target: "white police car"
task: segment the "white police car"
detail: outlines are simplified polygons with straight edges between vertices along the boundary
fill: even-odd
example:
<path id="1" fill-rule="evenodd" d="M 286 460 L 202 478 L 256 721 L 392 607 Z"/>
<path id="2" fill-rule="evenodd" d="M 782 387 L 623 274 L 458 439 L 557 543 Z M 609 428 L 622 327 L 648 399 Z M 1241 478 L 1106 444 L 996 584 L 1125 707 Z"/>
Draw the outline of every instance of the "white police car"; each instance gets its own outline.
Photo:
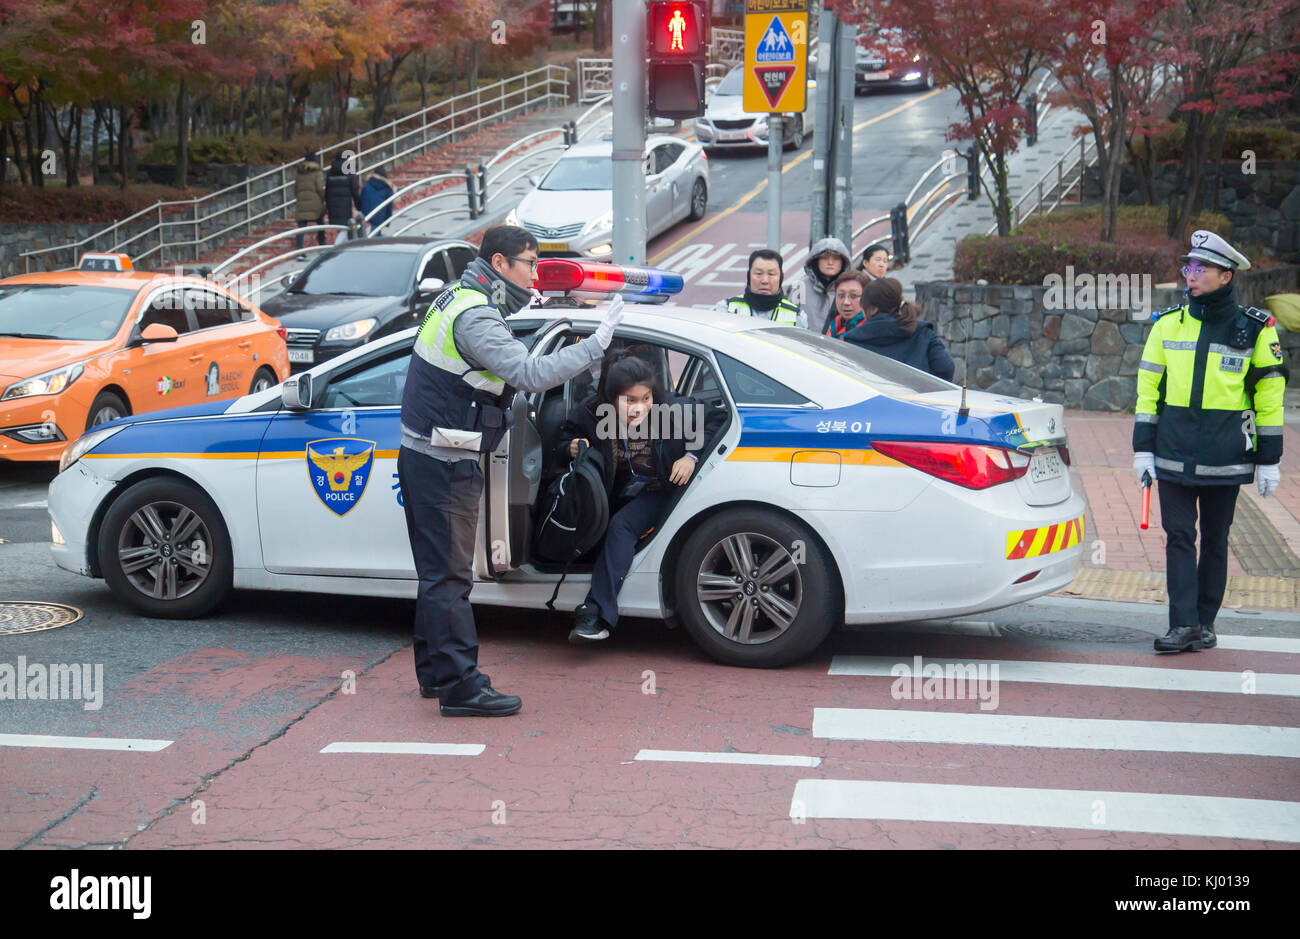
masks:
<path id="1" fill-rule="evenodd" d="M 1084 501 L 1072 488 L 1061 407 L 971 392 L 964 412 L 962 388 L 845 343 L 753 318 L 632 302 L 611 348 L 632 345 L 658 369 L 665 386 L 725 412 L 726 419 L 665 522 L 641 546 L 619 595 L 621 614 L 677 619 L 710 656 L 733 665 L 782 665 L 814 650 L 838 622 L 857 624 L 972 613 L 1027 600 L 1061 588 L 1075 578 L 1082 548 Z M 147 615 L 188 619 L 213 610 L 233 587 L 413 598 L 416 583 L 397 478 L 400 397 L 416 330 L 408 330 L 335 358 L 272 389 L 235 400 L 124 419 L 91 431 L 69 448 L 48 496 L 57 564 L 105 580 L 120 599 Z M 487 462 L 473 601 L 542 609 L 561 572 L 528 556 L 535 509 L 555 466 L 560 425 L 569 407 L 595 388 L 597 366 L 546 394 L 517 394 L 515 427 Z M 556 259 L 540 265 L 541 288 L 623 289 L 629 300 L 681 288 L 677 275 Z M 539 356 L 594 330 L 601 310 L 529 308 L 506 321 Z M 557 605 L 569 610 L 584 598 L 590 574 L 571 569 Z"/>

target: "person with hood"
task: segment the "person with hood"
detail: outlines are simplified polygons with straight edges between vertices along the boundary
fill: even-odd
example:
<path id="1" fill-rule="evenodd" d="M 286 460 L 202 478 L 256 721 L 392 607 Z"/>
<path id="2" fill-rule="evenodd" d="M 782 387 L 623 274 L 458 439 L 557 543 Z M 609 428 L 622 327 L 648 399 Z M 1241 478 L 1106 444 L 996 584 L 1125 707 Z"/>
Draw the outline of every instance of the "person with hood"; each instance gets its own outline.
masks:
<path id="1" fill-rule="evenodd" d="M 360 187 L 357 174 L 347 171 L 347 162 L 342 151 L 335 156 L 325 180 L 325 203 L 330 225 L 348 226 L 351 222 L 354 208 L 361 208 Z"/>
<path id="2" fill-rule="evenodd" d="M 324 176 L 321 165 L 312 151 L 306 150 L 298 167 L 295 182 L 295 220 L 298 228 L 323 224 L 325 209 L 324 203 L 325 187 Z M 303 251 L 304 237 L 301 232 L 296 235 L 296 250 Z M 325 244 L 325 231 L 317 231 L 316 235 L 317 245 Z M 306 256 L 299 255 L 300 260 Z"/>
<path id="3" fill-rule="evenodd" d="M 757 249 L 749 256 L 746 288 L 743 294 L 718 301 L 714 309 L 720 312 L 763 317 L 784 325 L 806 327 L 807 319 L 799 305 L 785 296 L 782 291 L 783 273 L 783 261 L 779 252 L 769 249 Z"/>
<path id="4" fill-rule="evenodd" d="M 690 397 L 678 397 L 665 390 L 653 367 L 643 359 L 628 353 L 603 369 L 598 391 L 575 405 L 562 427 L 558 453 L 565 461 L 577 455 L 580 442 L 596 447 L 602 458 L 603 479 L 610 499 L 610 518 L 586 599 L 574 611 L 574 625 L 568 639 L 574 644 L 592 643 L 607 639 L 619 620 L 617 597 L 634 557 L 636 544 L 646 532 L 659 525 L 670 509 L 675 493 L 691 479 L 704 447 L 726 418 L 724 413 Z M 704 417 L 702 427 L 691 437 L 683 421 L 675 418 L 689 410 Z"/>
<path id="5" fill-rule="evenodd" d="M 807 329 L 823 335 L 835 310 L 834 284 L 837 278 L 850 268 L 849 253 L 842 241 L 832 236 L 818 240 L 812 245 L 801 276 L 791 286 L 788 292 L 789 297 L 801 306 L 805 315 Z"/>
<path id="6" fill-rule="evenodd" d="M 393 195 L 394 191 L 383 167 L 377 167 L 361 191 L 360 210 L 367 220 L 372 231 L 390 218 L 393 210 L 393 203 L 389 203 L 372 217 L 370 213 Z"/>
<path id="7" fill-rule="evenodd" d="M 927 372 L 950 382 L 955 372 L 955 364 L 930 322 L 919 320 L 920 310 L 914 303 L 904 302 L 902 285 L 895 278 L 882 278 L 871 282 L 864 288 L 862 302 L 867 319 L 845 334 L 844 340 Z"/>
<path id="8" fill-rule="evenodd" d="M 860 271 L 847 271 L 837 278 L 832 287 L 835 306 L 827 319 L 823 335 L 833 339 L 842 340 L 848 332 L 865 322 L 866 316 L 862 303 L 864 293 L 871 280 L 866 274 Z"/>
<path id="9" fill-rule="evenodd" d="M 468 265 L 459 281 L 433 301 L 414 340 L 401 401 L 398 479 L 418 581 L 414 629 L 414 656 L 421 697 L 439 699 L 442 716 L 506 716 L 520 711 L 520 698 L 493 690 L 488 676 L 478 671 L 478 640 L 470 599 L 480 500 L 484 482 L 482 456 L 493 452 L 513 424 L 510 399 L 515 390 L 538 393 L 563 383 L 602 357 L 622 316 L 622 298 L 616 295 L 592 335 L 547 355 L 532 357 L 526 344 L 515 337 L 504 319 L 530 304 L 540 245 L 528 231 L 514 226 L 497 226 L 485 232 L 477 258 Z"/>
<path id="10" fill-rule="evenodd" d="M 873 280 L 885 278 L 888 270 L 889 252 L 885 245 L 877 244 L 866 249 L 859 264 L 859 270 L 863 271 Z"/>

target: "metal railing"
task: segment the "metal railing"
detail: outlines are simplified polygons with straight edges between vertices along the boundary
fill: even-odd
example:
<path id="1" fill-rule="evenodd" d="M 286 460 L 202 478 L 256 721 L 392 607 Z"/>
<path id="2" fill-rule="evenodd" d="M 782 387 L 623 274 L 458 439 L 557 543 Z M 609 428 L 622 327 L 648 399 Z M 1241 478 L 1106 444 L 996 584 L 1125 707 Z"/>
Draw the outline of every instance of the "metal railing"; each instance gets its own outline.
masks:
<path id="1" fill-rule="evenodd" d="M 125 251 L 138 263 L 152 258 L 163 264 L 179 260 L 183 252 L 195 260 L 240 229 L 248 233 L 265 221 L 279 218 L 294 204 L 294 182 L 301 157 L 209 194 L 189 200 L 161 201 L 77 242 L 22 253 L 25 271 L 30 272 L 37 259 L 56 264 L 61 252 L 69 253 L 71 264 L 82 251 Z M 336 153 L 350 152 L 356 172 L 361 173 L 434 150 L 456 134 L 464 134 L 542 102 L 568 104 L 569 68 L 547 65 L 459 94 L 339 143 Z M 138 223 L 148 226 L 124 239 L 123 230 Z"/>

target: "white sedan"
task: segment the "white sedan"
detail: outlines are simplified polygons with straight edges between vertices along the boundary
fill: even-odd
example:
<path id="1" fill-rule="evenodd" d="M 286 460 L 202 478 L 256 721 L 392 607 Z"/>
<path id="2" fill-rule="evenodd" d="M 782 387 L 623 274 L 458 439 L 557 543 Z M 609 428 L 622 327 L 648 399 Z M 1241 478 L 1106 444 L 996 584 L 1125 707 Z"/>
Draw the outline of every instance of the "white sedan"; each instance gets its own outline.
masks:
<path id="1" fill-rule="evenodd" d="M 961 388 L 857 347 L 761 320 L 675 306 L 630 303 L 611 352 L 635 344 L 668 387 L 724 414 L 693 477 L 663 524 L 640 547 L 619 595 L 620 614 L 676 620 L 711 657 L 735 665 L 776 666 L 807 655 L 840 623 L 861 624 L 976 613 L 1057 591 L 1076 577 L 1082 548 L 1084 501 L 1071 485 L 1062 407 L 972 391 L 963 412 Z M 400 397 L 416 330 L 408 330 L 349 352 L 269 390 L 230 401 L 124 419 L 97 429 L 70 447 L 48 496 L 57 564 L 106 581 L 117 598 L 146 615 L 190 619 L 214 610 L 233 588 L 414 598 L 416 583 L 397 478 Z M 559 388 L 515 397 L 516 426 L 487 461 L 473 602 L 541 609 L 561 572 L 529 556 L 535 508 L 557 467 L 554 454 L 566 409 L 595 389 L 599 364 Z M 592 332 L 602 314 L 596 307 L 525 310 L 506 321 L 538 356 Z M 562 585 L 557 606 L 570 610 L 586 596 L 590 567 L 580 567 Z M 585 276 L 577 261 L 544 262 L 539 284 L 555 276 L 574 285 Z M 644 270 L 627 282 L 647 283 Z"/>

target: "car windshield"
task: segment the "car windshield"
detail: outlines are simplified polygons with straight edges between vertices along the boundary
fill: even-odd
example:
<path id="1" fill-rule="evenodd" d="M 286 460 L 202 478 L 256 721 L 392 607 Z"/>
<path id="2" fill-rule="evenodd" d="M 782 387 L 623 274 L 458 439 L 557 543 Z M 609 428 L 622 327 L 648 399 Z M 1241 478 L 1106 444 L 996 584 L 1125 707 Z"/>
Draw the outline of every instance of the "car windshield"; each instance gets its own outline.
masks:
<path id="1" fill-rule="evenodd" d="M 0 336 L 87 341 L 101 341 L 111 338 L 118 332 L 137 293 L 135 288 L 104 287 L 79 285 L 17 284 L 0 286 Z"/>
<path id="2" fill-rule="evenodd" d="M 743 79 L 744 73 L 743 69 L 734 69 L 724 77 L 715 90 L 715 95 L 734 96 L 742 95 L 743 91 Z"/>
<path id="3" fill-rule="evenodd" d="M 865 382 L 883 394 L 919 394 L 954 389 L 958 386 L 887 357 L 842 340 L 835 340 L 795 327 L 780 327 L 758 333 L 758 338 L 779 336 L 798 347 L 799 351 L 827 365 L 843 374 Z"/>
<path id="4" fill-rule="evenodd" d="M 559 160 L 542 181 L 538 188 L 544 190 L 570 191 L 575 190 L 612 190 L 612 160 L 609 156 L 602 157 L 590 156 L 565 158 Z"/>
<path id="5" fill-rule="evenodd" d="M 347 295 L 381 297 L 405 296 L 414 285 L 414 266 L 418 256 L 413 252 L 398 252 L 359 248 L 343 251 L 324 258 L 316 265 L 308 269 L 289 291 L 294 294 L 317 295 Z"/>

